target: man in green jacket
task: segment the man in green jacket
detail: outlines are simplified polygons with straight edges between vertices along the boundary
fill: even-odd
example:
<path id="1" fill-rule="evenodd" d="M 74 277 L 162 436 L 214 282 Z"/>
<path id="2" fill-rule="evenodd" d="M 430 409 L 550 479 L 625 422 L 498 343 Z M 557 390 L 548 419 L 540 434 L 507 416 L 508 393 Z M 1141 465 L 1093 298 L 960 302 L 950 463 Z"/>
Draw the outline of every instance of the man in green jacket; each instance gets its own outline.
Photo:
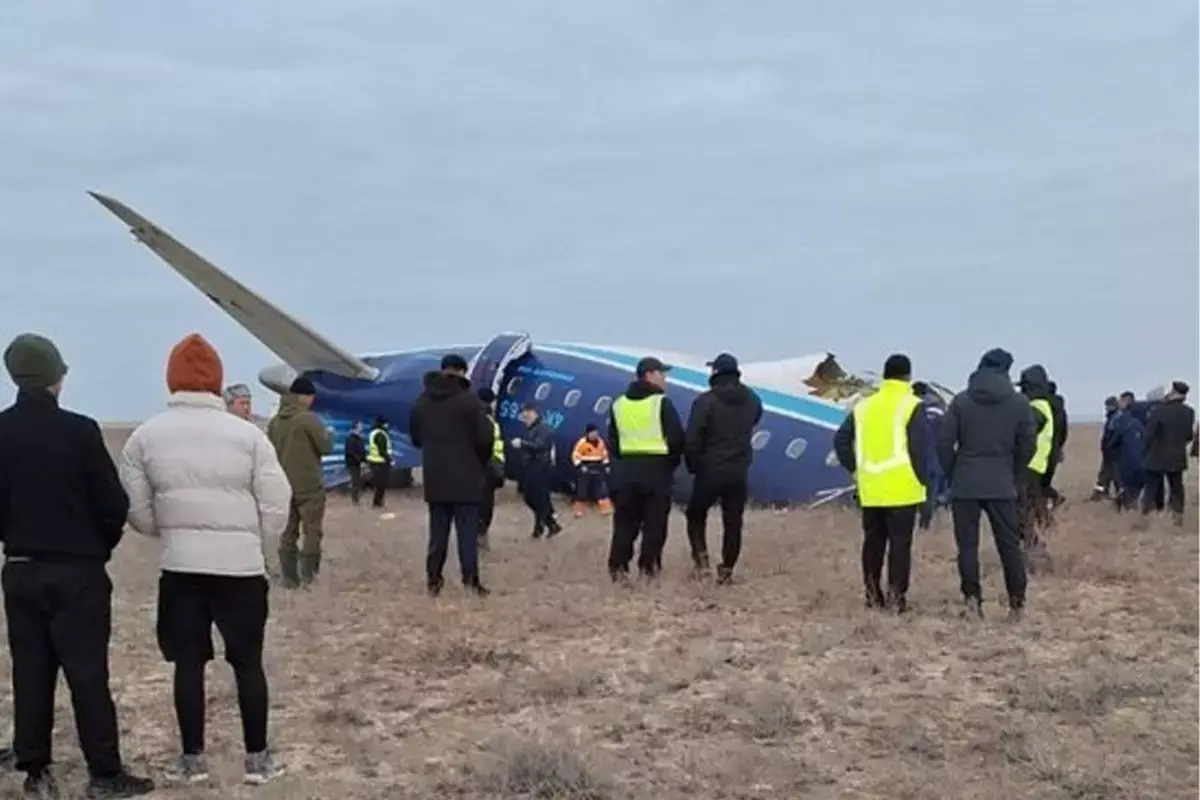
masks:
<path id="1" fill-rule="evenodd" d="M 281 537 L 279 553 L 284 586 L 290 588 L 310 584 L 319 572 L 323 534 L 322 525 L 326 502 L 321 457 L 332 453 L 333 435 L 310 409 L 316 394 L 312 381 L 302 376 L 296 379 L 282 398 L 279 411 L 268 423 L 267 433 L 292 488 L 292 498 L 288 523 Z M 297 547 L 303 529 L 303 545 Z"/>

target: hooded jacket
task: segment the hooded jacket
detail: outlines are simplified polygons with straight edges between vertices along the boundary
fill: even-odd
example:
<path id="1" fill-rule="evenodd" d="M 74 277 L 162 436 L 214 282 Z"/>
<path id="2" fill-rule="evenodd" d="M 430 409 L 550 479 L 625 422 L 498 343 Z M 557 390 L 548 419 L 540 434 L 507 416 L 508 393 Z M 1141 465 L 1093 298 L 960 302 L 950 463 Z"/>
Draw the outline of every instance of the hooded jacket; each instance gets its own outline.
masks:
<path id="1" fill-rule="evenodd" d="M 1180 397 L 1170 396 L 1150 412 L 1143 440 L 1142 464 L 1145 470 L 1151 472 L 1182 472 L 1188 468 L 1188 446 L 1193 440 L 1196 419 L 1194 410 Z"/>
<path id="2" fill-rule="evenodd" d="M 616 482 L 651 483 L 664 481 L 670 483 L 684 453 L 685 431 L 678 412 L 670 398 L 664 396 L 660 410 L 660 418 L 663 434 L 668 446 L 668 455 L 622 455 L 620 451 L 620 438 L 614 415 L 610 408 L 608 417 L 608 438 Z M 629 384 L 624 394 L 629 400 L 641 400 L 656 394 L 663 394 L 663 389 L 642 380 L 635 380 Z"/>
<path id="3" fill-rule="evenodd" d="M 684 458 L 688 470 L 700 480 L 745 480 L 754 455 L 750 442 L 754 429 L 762 417 L 762 403 L 757 394 L 742 383 L 737 374 L 716 374 L 709 379 L 710 389 L 697 397 L 691 408 L 685 437 Z"/>
<path id="4" fill-rule="evenodd" d="M 332 435 L 321 422 L 318 416 L 302 404 L 296 395 L 286 394 L 282 397 L 278 413 L 268 422 L 267 435 L 276 452 L 294 495 L 298 496 L 308 493 L 323 491 L 324 485 L 321 457 L 332 453 L 333 447 Z"/>
<path id="5" fill-rule="evenodd" d="M 162 538 L 164 545 L 161 566 L 164 571 L 232 576 L 264 575 L 263 540 L 281 535 L 288 518 L 292 490 L 270 442 L 258 427 L 227 412 L 222 397 L 207 391 L 177 391 L 170 396 L 167 409 L 137 428 L 126 442 L 119 463 L 120 479 L 130 499 L 129 524 L 141 534 Z"/>
<path id="6" fill-rule="evenodd" d="M 941 465 L 950 482 L 951 495 L 954 500 L 1015 500 L 1017 496 L 1017 480 L 1032 457 L 1036 446 L 1033 412 L 1027 399 L 1014 389 L 1007 370 L 983 364 L 969 377 L 967 389 L 955 396 L 947 409 L 938 439 L 938 454 Z"/>
<path id="7" fill-rule="evenodd" d="M 1022 393 L 1030 402 L 1034 426 L 1035 440 L 1047 425 L 1053 425 L 1056 415 L 1054 409 L 1054 395 L 1050 387 L 1047 373 L 1041 365 L 1035 364 L 1023 370 L 1018 378 Z M 1055 464 L 1060 440 L 1058 431 L 1052 428 L 1054 435 L 1051 446 L 1050 464 Z M 1051 416 L 1047 418 L 1032 404 L 1033 400 L 1044 400 L 1049 404 Z"/>
<path id="8" fill-rule="evenodd" d="M 494 432 L 486 407 L 470 387 L 468 379 L 449 372 L 437 372 L 428 376 L 425 389 L 414 405 L 410 417 L 409 434 L 413 445 L 422 451 L 422 481 L 426 503 L 481 503 L 486 490 L 490 486 L 487 469 L 491 457 Z"/>

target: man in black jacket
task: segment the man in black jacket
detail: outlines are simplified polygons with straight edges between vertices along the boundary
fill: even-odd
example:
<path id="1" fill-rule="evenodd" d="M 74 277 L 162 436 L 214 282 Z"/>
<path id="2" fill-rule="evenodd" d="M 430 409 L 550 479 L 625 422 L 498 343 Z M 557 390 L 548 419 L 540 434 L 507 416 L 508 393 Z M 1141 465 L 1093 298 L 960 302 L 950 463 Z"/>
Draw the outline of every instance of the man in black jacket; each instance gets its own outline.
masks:
<path id="1" fill-rule="evenodd" d="M 409 433 L 413 445 L 422 450 L 422 471 L 425 500 L 429 509 L 429 540 L 426 563 L 428 592 L 433 596 L 440 594 L 443 586 L 442 572 L 447 557 L 451 525 L 455 529 L 462 579 L 468 590 L 479 596 L 489 594 L 479 579 L 478 540 L 481 506 L 489 482 L 488 463 L 491 457 L 494 433 L 485 405 L 470 388 L 466 361 L 455 353 L 442 358 L 440 372 L 429 374 L 426 388 L 412 408 Z"/>
<path id="2" fill-rule="evenodd" d="M 1053 417 L 1053 438 L 1051 455 L 1048 467 L 1042 478 L 1042 486 L 1044 497 L 1055 509 L 1067 500 L 1053 485 L 1056 470 L 1065 457 L 1065 446 L 1069 431 L 1069 420 L 1065 405 L 1065 400 L 1058 392 L 1058 385 L 1051 379 L 1048 383 L 1049 395 L 1048 400 L 1051 406 Z"/>
<path id="3" fill-rule="evenodd" d="M 366 447 L 362 432 L 362 422 L 356 419 L 352 424 L 344 443 L 344 461 L 350 480 L 351 504 L 358 505 L 363 483 L 362 471 L 366 456 Z"/>
<path id="4" fill-rule="evenodd" d="M 551 496 L 553 438 L 554 432 L 543 420 L 536 406 L 527 403 L 520 411 L 520 420 L 526 427 L 525 435 L 512 439 L 511 444 L 520 459 L 521 491 L 524 502 L 534 514 L 532 538 L 539 539 L 545 534 L 549 539 L 561 532 L 562 528 L 556 519 Z"/>
<path id="5" fill-rule="evenodd" d="M 1006 351 L 998 348 L 984 354 L 977 370 L 969 377 L 967 389 L 956 396 L 948 407 L 938 439 L 938 455 L 945 474 L 949 477 L 961 589 L 967 605 L 966 615 L 982 617 L 982 593 L 979 575 L 978 547 L 981 511 L 988 516 L 1003 570 L 1010 610 L 1009 618 L 1015 621 L 1022 616 L 1026 598 L 1027 574 L 1018 532 L 1017 484 L 1036 449 L 1033 412 L 1027 399 L 1014 390 L 1009 374 L 1014 358 Z"/>
<path id="6" fill-rule="evenodd" d="M 129 504 L 96 421 L 60 408 L 58 399 L 67 368 L 53 342 L 34 333 L 17 336 L 4 352 L 4 363 L 19 392 L 14 405 L 0 413 L 0 537 L 6 549 L 2 580 L 12 667 L 17 768 L 27 773 L 24 790 L 31 797 L 56 796 L 50 770 L 55 688 L 61 667 L 72 693 L 79 739 L 89 771 L 88 797 L 130 797 L 151 793 L 153 781 L 126 773 L 120 755 L 117 719 L 109 688 L 108 650 L 111 631 L 111 584 L 105 565 L 121 538 Z"/>
<path id="7" fill-rule="evenodd" d="M 624 395 L 615 400 L 609 413 L 608 438 L 611 446 L 615 489 L 612 539 L 608 561 L 609 574 L 615 582 L 627 578 L 637 538 L 643 536 L 637 564 L 642 577 L 653 577 L 661 572 L 663 551 L 667 535 L 675 470 L 679 464 L 684 450 L 685 432 L 677 410 L 665 394 L 666 374 L 671 368 L 653 356 L 640 359 L 636 367 L 636 380 L 630 383 Z"/>
<path id="8" fill-rule="evenodd" d="M 720 501 L 723 522 L 722 561 L 717 570 L 718 584 L 729 584 L 741 551 L 744 512 L 747 500 L 747 479 L 752 459 L 751 436 L 762 415 L 762 403 L 756 393 L 741 383 L 737 359 L 729 353 L 721 353 L 711 363 L 710 390 L 699 395 L 692 405 L 685 437 L 684 456 L 686 465 L 694 480 L 686 513 L 688 537 L 695 570 L 699 574 L 706 574 L 710 566 L 707 548 L 706 526 L 709 509 Z"/>
<path id="9" fill-rule="evenodd" d="M 1195 412 L 1185 401 L 1190 388 L 1184 381 L 1174 381 L 1163 402 L 1150 413 L 1143 439 L 1142 463 L 1147 482 L 1142 494 L 1141 507 L 1143 515 L 1148 515 L 1155 507 L 1154 498 L 1165 482 L 1169 491 L 1167 503 L 1172 513 L 1175 525 L 1182 526 L 1185 503 L 1183 473 L 1188 467 L 1188 446 L 1194 440 L 1196 419 Z"/>

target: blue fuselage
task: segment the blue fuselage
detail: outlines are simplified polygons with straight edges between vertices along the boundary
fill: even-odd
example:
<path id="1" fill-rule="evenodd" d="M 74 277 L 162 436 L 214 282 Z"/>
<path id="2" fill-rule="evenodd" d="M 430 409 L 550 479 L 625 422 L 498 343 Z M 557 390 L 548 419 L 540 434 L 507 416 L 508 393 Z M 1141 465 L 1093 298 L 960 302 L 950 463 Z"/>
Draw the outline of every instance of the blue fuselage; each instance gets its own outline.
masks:
<path id="1" fill-rule="evenodd" d="M 586 345 L 537 343 L 533 350 L 508 364 L 501 377 L 495 413 L 506 441 L 520 436 L 523 428 L 517 414 L 524 403 L 536 403 L 545 421 L 556 431 L 557 479 L 565 487 L 572 479 L 568 455 L 588 423 L 596 424 L 605 435 L 611 400 L 623 393 L 632 377 L 636 358 L 624 352 Z M 832 456 L 832 436 L 847 412 L 835 403 L 751 385 L 763 400 L 764 414 L 752 441 L 755 452 L 749 478 L 750 501 L 761 504 L 814 503 L 841 496 L 853 481 Z M 346 379 L 322 372 L 307 373 L 319 390 L 314 408 L 335 430 L 337 444 L 334 455 L 326 459 L 326 483 L 332 486 L 346 481 L 340 446 L 352 421 L 361 420 L 366 428 L 377 415 L 388 419 L 394 450 L 394 464 L 398 467 L 420 467 L 420 454 L 407 437 L 409 415 L 422 387 L 423 374 L 438 367 L 442 355 L 453 351 L 470 360 L 476 348 L 434 348 L 363 358 L 381 372 L 374 382 Z M 692 403 L 708 386 L 708 374 L 702 369 L 676 364 L 670 373 L 667 392 L 686 422 Z M 681 468 L 676 480 L 677 494 L 683 500 L 690 490 L 690 477 Z"/>

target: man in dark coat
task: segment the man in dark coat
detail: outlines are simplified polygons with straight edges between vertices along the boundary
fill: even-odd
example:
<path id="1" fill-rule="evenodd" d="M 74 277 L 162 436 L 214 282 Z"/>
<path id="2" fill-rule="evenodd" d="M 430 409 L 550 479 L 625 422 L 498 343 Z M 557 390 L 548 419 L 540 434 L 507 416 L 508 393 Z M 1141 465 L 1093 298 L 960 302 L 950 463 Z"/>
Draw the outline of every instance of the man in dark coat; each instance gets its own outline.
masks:
<path id="1" fill-rule="evenodd" d="M 929 477 L 928 496 L 919 513 L 918 526 L 920 530 L 927 531 L 931 526 L 937 509 L 946 503 L 948 485 L 938 459 L 935 445 L 926 448 L 928 455 L 924 474 Z M 912 383 L 913 394 L 921 400 L 920 408 L 926 423 L 930 442 L 935 444 L 944 420 L 945 410 L 944 402 L 926 382 L 916 381 Z"/>
<path id="2" fill-rule="evenodd" d="M 557 535 L 563 529 L 556 519 L 551 496 L 551 487 L 553 466 L 552 455 L 554 440 L 554 432 L 543 420 L 536 406 L 527 403 L 522 409 L 519 416 L 526 429 L 524 435 L 511 441 L 512 446 L 520 458 L 522 498 L 534 515 L 532 538 L 539 539 L 545 534 L 548 538 Z"/>
<path id="3" fill-rule="evenodd" d="M 15 404 L 0 413 L 0 538 L 6 551 L 2 579 L 14 694 L 16 767 L 27 774 L 24 788 L 27 797 L 58 796 L 50 769 L 55 692 L 60 668 L 70 686 L 79 738 L 89 773 L 88 797 L 134 797 L 154 791 L 153 781 L 126 773 L 120 754 L 118 722 L 109 687 L 109 651 L 112 585 L 105 566 L 121 539 L 130 505 L 96 421 L 60 408 L 59 397 L 67 367 L 53 342 L 37 334 L 22 334 L 4 350 L 4 363 L 18 390 Z"/>
<path id="4" fill-rule="evenodd" d="M 362 432 L 362 423 L 356 419 L 352 424 L 343 445 L 344 462 L 350 479 L 351 504 L 358 505 L 363 483 L 362 471 L 366 456 L 366 447 Z"/>
<path id="5" fill-rule="evenodd" d="M 1034 463 L 1033 459 L 1024 466 L 1023 475 L 1018 483 L 1019 527 L 1021 539 L 1026 548 L 1027 564 L 1032 571 L 1034 561 L 1029 557 L 1037 556 L 1039 560 L 1046 560 L 1045 536 L 1052 524 L 1050 501 L 1046 494 L 1045 474 L 1054 462 L 1056 432 L 1054 428 L 1055 420 L 1051 391 L 1046 371 L 1040 364 L 1034 364 L 1022 371 L 1018 382 L 1021 392 L 1030 402 L 1035 434 L 1035 453 L 1039 452 L 1036 440 L 1048 431 L 1050 436 L 1049 449 L 1044 462 Z"/>
<path id="6" fill-rule="evenodd" d="M 465 358 L 449 353 L 442 360 L 440 372 L 428 376 L 426 389 L 415 403 L 411 413 L 409 434 L 413 445 L 422 450 L 422 470 L 424 495 L 429 511 L 429 540 L 426 564 L 428 592 L 433 596 L 440 594 L 444 584 L 442 574 L 448 551 L 451 526 L 455 531 L 463 583 L 474 595 L 485 596 L 488 592 L 480 581 L 478 555 L 479 514 L 489 480 L 488 463 L 492 454 L 494 431 L 485 405 L 470 388 Z"/>
<path id="7" fill-rule="evenodd" d="M 1147 482 L 1142 501 L 1142 511 L 1145 516 L 1153 510 L 1152 487 L 1160 487 L 1165 481 L 1169 493 L 1168 503 L 1176 525 L 1182 527 L 1185 502 L 1183 476 L 1188 464 L 1188 447 L 1193 441 L 1196 421 L 1195 412 L 1185 401 L 1190 387 L 1182 381 L 1175 381 L 1162 403 L 1150 414 L 1143 439 L 1143 467 Z"/>
<path id="8" fill-rule="evenodd" d="M 1119 493 L 1119 487 L 1114 490 L 1117 484 L 1114 457 L 1113 435 L 1114 431 L 1114 419 L 1120 410 L 1118 398 L 1114 396 L 1108 396 L 1104 402 L 1104 423 L 1102 431 L 1100 446 L 1101 456 L 1101 465 L 1089 500 L 1094 502 L 1104 500 Z"/>
<path id="9" fill-rule="evenodd" d="M 717 570 L 718 584 L 729 584 L 741 551 L 743 520 L 748 493 L 748 475 L 753 455 L 751 437 L 762 415 L 762 402 L 755 392 L 741 383 L 738 360 L 730 354 L 722 353 L 709 363 L 712 370 L 708 391 L 698 395 L 692 406 L 685 436 L 684 456 L 687 469 L 695 476 L 686 514 L 688 535 L 694 567 L 697 573 L 706 573 L 710 567 L 707 548 L 706 525 L 709 511 L 715 503 L 720 502 L 723 522 L 722 561 Z"/>
<path id="10" fill-rule="evenodd" d="M 1136 510 L 1138 500 L 1145 482 L 1144 472 L 1142 468 L 1142 444 L 1144 433 L 1144 423 L 1130 411 L 1135 401 L 1133 392 L 1123 392 L 1118 401 L 1118 409 L 1106 425 L 1106 443 L 1110 453 L 1111 466 L 1118 489 L 1115 503 L 1118 510 Z"/>
<path id="11" fill-rule="evenodd" d="M 1052 380 L 1048 382 L 1049 400 L 1053 414 L 1054 436 L 1049 464 L 1042 480 L 1043 495 L 1055 508 L 1063 504 L 1066 498 L 1053 487 L 1053 481 L 1058 466 L 1065 458 L 1065 446 L 1069 431 L 1069 422 L 1064 399 L 1058 392 L 1057 383 Z"/>
<path id="12" fill-rule="evenodd" d="M 1014 390 L 1009 374 L 1014 359 L 1007 351 L 996 348 L 984 354 L 976 371 L 969 377 L 967 389 L 955 396 L 948 408 L 938 440 L 938 455 L 945 474 L 949 477 L 960 580 L 968 615 L 982 617 L 982 598 L 978 558 L 980 515 L 986 512 L 1003 568 L 1011 619 L 1020 619 L 1026 598 L 1027 575 L 1018 532 L 1017 482 L 1035 452 L 1035 434 L 1032 410 L 1027 399 Z"/>
<path id="13" fill-rule="evenodd" d="M 671 367 L 655 357 L 645 357 L 636 365 L 636 378 L 610 408 L 608 427 L 615 487 L 613 526 L 608 565 L 610 576 L 616 582 L 627 578 L 637 538 L 643 536 L 638 560 L 639 573 L 644 577 L 653 577 L 661 571 L 663 551 L 667 535 L 675 471 L 683 456 L 685 432 L 677 410 L 665 393 L 666 375 Z M 646 453 L 632 435 L 622 436 L 622 429 L 643 405 L 658 407 L 658 413 L 650 424 L 657 429 L 648 435 L 657 439 L 654 446 L 664 452 Z"/>

